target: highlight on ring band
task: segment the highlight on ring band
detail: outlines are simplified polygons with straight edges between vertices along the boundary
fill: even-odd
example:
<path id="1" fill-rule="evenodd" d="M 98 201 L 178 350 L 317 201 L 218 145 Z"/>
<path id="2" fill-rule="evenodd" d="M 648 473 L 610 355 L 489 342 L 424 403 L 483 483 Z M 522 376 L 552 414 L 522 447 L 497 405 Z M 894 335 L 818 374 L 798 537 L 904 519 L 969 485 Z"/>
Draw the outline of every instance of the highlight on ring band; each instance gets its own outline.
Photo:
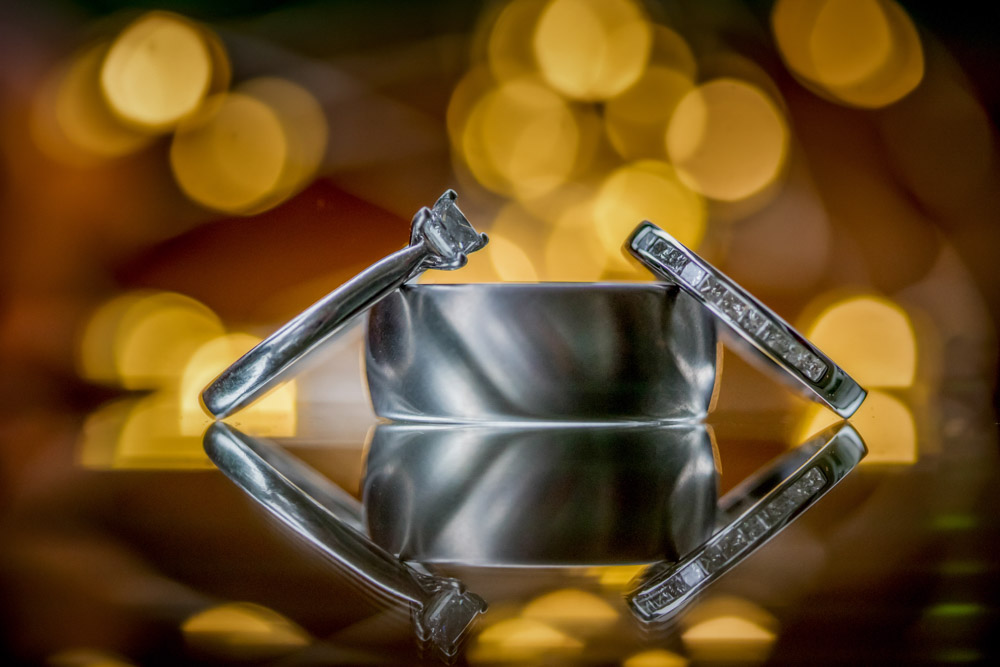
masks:
<path id="1" fill-rule="evenodd" d="M 807 390 L 810 396 L 824 403 L 842 417 L 847 418 L 854 414 L 864 400 L 866 393 L 847 373 L 785 321 L 737 284 L 650 221 L 644 221 L 635 229 L 626 242 L 626 249 L 654 274 L 675 283 L 705 306 L 743 340 L 750 344 L 759 354 L 754 356 L 769 360 L 785 371 L 785 376 L 792 379 Z"/>
<path id="2" fill-rule="evenodd" d="M 636 577 L 636 583 L 625 599 L 634 613 L 643 623 L 664 621 L 683 608 L 713 582 L 737 565 L 785 528 L 829 491 L 854 468 L 867 453 L 867 448 L 856 430 L 845 422 L 826 429 L 753 475 L 731 491 L 719 503 L 722 514 L 734 517 L 701 546 L 674 563 L 660 563 L 649 566 Z M 782 480 L 775 485 L 774 478 Z"/>
<path id="3" fill-rule="evenodd" d="M 214 418 L 223 418 L 247 406 L 279 383 L 290 367 L 338 331 L 351 320 L 403 285 L 428 269 L 454 270 L 466 265 L 468 254 L 484 248 L 489 238 L 475 230 L 455 203 L 457 196 L 453 190 L 447 190 L 431 208 L 424 207 L 412 218 L 410 244 L 377 262 L 349 280 L 298 315 L 231 365 L 206 387 L 201 394 L 202 407 Z"/>

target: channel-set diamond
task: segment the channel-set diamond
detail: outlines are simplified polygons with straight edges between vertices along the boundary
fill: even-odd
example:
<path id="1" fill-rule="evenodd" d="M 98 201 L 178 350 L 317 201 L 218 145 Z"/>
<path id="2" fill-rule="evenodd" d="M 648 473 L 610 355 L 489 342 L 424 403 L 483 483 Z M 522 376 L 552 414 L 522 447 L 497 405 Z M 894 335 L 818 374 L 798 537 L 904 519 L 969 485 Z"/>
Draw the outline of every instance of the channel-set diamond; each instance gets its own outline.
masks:
<path id="1" fill-rule="evenodd" d="M 781 526 L 794 511 L 801 508 L 827 484 L 827 478 L 818 467 L 812 467 L 776 496 L 737 523 L 724 530 L 701 549 L 687 557 L 675 566 L 665 570 L 633 597 L 632 602 L 642 615 L 649 618 L 663 615 L 704 583 L 713 579 L 728 565 L 732 564 L 754 547 L 760 545 Z"/>
<path id="2" fill-rule="evenodd" d="M 827 365 L 816 355 L 787 333 L 783 327 L 772 321 L 755 306 L 739 295 L 737 291 L 716 276 L 709 274 L 673 245 L 653 234 L 648 234 L 641 245 L 655 260 L 666 268 L 677 278 L 697 289 L 701 296 L 723 316 L 729 324 L 741 330 L 766 347 L 812 382 L 819 382 L 827 372 Z"/>

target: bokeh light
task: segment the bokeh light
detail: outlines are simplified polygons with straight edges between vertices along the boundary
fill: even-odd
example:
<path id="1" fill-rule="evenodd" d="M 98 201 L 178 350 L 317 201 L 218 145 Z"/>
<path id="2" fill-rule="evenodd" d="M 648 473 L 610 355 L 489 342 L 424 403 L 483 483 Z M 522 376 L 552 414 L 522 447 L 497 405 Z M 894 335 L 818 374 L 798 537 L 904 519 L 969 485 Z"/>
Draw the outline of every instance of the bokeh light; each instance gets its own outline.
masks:
<path id="1" fill-rule="evenodd" d="M 598 631 L 614 625 L 619 620 L 619 612 L 605 600 L 592 593 L 577 589 L 561 589 L 543 595 L 529 602 L 520 613 L 523 618 L 539 621 L 576 635 Z"/>
<path id="2" fill-rule="evenodd" d="M 195 350 L 204 343 L 224 333 L 224 328 L 218 317 L 200 302 L 180 294 L 169 292 L 135 292 L 122 295 L 109 301 L 96 310 L 89 320 L 80 337 L 78 362 L 81 374 L 91 380 L 116 384 L 128 389 L 156 389 L 175 386 L 186 361 Z"/>
<path id="3" fill-rule="evenodd" d="M 823 309 L 805 329 L 807 337 L 848 372 L 861 386 L 887 388 L 904 388 L 913 385 L 917 369 L 917 339 L 911 320 L 904 309 L 889 299 L 871 295 L 857 295 L 838 300 Z"/>
<path id="4" fill-rule="evenodd" d="M 61 651 L 48 657 L 45 662 L 46 667 L 130 667 L 134 664 L 113 653 L 89 648 L 74 648 Z"/>
<path id="5" fill-rule="evenodd" d="M 676 653 L 662 649 L 649 649 L 651 650 L 642 651 L 626 658 L 622 663 L 622 667 L 686 667 L 688 660 L 682 656 Z"/>
<path id="6" fill-rule="evenodd" d="M 309 645 L 312 641 L 308 633 L 295 623 L 277 612 L 261 605 L 247 602 L 224 603 L 201 611 L 186 619 L 181 626 L 185 641 L 196 653 L 222 660 L 256 660 L 277 658 Z"/>
<path id="7" fill-rule="evenodd" d="M 542 622 L 524 618 L 513 618 L 500 621 L 484 628 L 474 641 L 468 652 L 468 659 L 471 664 L 483 663 L 537 661 L 542 658 L 563 657 L 577 653 L 583 648 L 583 642 Z"/>
<path id="8" fill-rule="evenodd" d="M 915 27 L 906 12 L 892 0 L 823 0 L 819 2 L 798 2 L 794 0 L 778 0 L 772 11 L 772 27 L 779 50 L 788 67 L 803 83 L 831 100 L 854 106 L 872 108 L 887 106 L 907 95 L 920 83 L 924 73 L 923 47 Z"/>
<path id="9" fill-rule="evenodd" d="M 643 220 L 649 220 L 663 228 L 688 247 L 697 248 L 703 237 L 706 226 L 706 207 L 703 198 L 684 184 L 672 166 L 663 161 L 643 160 L 623 166 L 611 173 L 601 186 L 595 201 L 594 212 L 598 233 L 604 245 L 615 250 L 618 255 L 613 261 L 613 265 L 626 271 L 632 267 L 617 251 L 629 233 Z"/>
<path id="10" fill-rule="evenodd" d="M 572 98 L 587 100 L 603 100 L 621 92 L 637 81 L 648 61 L 652 40 L 651 26 L 638 5 L 630 0 L 552 0 L 543 11 L 534 34 L 534 50 L 541 73 L 553 88 Z"/>
<path id="11" fill-rule="evenodd" d="M 200 436 L 210 421 L 199 403 L 200 392 L 222 371 L 261 341 L 258 337 L 243 333 L 229 333 L 205 342 L 192 353 L 183 368 L 180 384 L 180 411 L 179 428 L 186 434 Z M 274 389 L 230 419 L 246 432 L 265 437 L 289 437 L 295 435 L 297 423 L 297 381 L 291 380 Z"/>
<path id="12" fill-rule="evenodd" d="M 61 67 L 54 70 L 40 90 L 34 105 L 31 126 L 32 136 L 38 146 L 50 157 L 66 164 L 85 166 L 99 161 L 122 156 L 136 151 L 151 142 L 151 136 L 124 125 L 109 109 L 99 88 L 99 72 L 107 49 L 107 45 L 97 45 L 77 54 Z"/>
<path id="13" fill-rule="evenodd" d="M 772 615 L 759 606 L 745 599 L 720 595 L 700 603 L 684 620 L 686 627 L 681 635 L 682 643 L 696 661 L 726 662 L 737 661 L 741 664 L 750 664 L 762 662 L 767 658 L 777 638 L 777 621 Z"/>
<path id="14" fill-rule="evenodd" d="M 724 78 L 710 81 L 689 92 L 677 105 L 671 118 L 666 137 L 667 152 L 685 183 L 702 194 L 715 199 L 730 201 L 746 198 L 763 189 L 779 176 L 788 153 L 789 133 L 782 113 L 766 93 L 746 82 Z"/>
<path id="15" fill-rule="evenodd" d="M 209 92 L 218 71 L 228 72 L 228 64 L 218 61 L 219 50 L 211 47 L 207 31 L 181 16 L 165 12 L 151 12 L 138 19 L 119 34 L 105 57 L 100 74 L 101 87 L 111 109 L 122 118 L 140 127 L 158 130 L 170 127 L 197 110 Z"/>
<path id="16" fill-rule="evenodd" d="M 851 419 L 851 423 L 857 428 L 869 450 L 861 465 L 901 464 L 914 464 L 918 458 L 918 432 L 912 410 L 904 401 L 886 392 L 868 388 L 868 397 Z M 810 406 L 803 418 L 797 432 L 799 441 L 840 420 L 835 414 L 817 406 Z"/>
<path id="17" fill-rule="evenodd" d="M 619 258 L 620 249 L 604 245 L 597 231 L 592 202 L 586 200 L 574 206 L 568 206 L 557 219 L 545 245 L 544 276 L 546 280 L 573 282 L 599 281 L 608 263 Z"/>
<path id="18" fill-rule="evenodd" d="M 605 104 L 604 120 L 607 134 L 617 153 L 627 160 L 645 158 L 665 159 L 666 155 L 664 140 L 670 118 L 681 99 L 694 88 L 694 83 L 687 75 L 677 70 L 661 66 L 650 66 L 635 84 Z"/>
<path id="19" fill-rule="evenodd" d="M 487 44 L 487 59 L 489 70 L 497 80 L 506 80 L 537 72 L 537 67 L 531 40 L 526 37 L 531 35 L 548 0 L 514 0 L 505 6 L 495 20 L 489 34 Z"/>
<path id="20" fill-rule="evenodd" d="M 83 467 L 100 470 L 207 470 L 215 467 L 203 450 L 201 433 L 194 435 L 183 433 L 181 428 L 179 404 L 175 393 L 158 392 L 142 398 L 123 399 L 106 404 L 88 416 L 77 444 L 77 461 Z"/>
<path id="21" fill-rule="evenodd" d="M 504 82 L 480 99 L 470 113 L 463 134 L 463 153 L 470 169 L 479 182 L 493 191 L 521 198 L 538 196 L 555 188 L 567 180 L 576 165 L 581 142 L 579 127 L 574 114 L 567 102 L 534 77 L 527 77 Z"/>

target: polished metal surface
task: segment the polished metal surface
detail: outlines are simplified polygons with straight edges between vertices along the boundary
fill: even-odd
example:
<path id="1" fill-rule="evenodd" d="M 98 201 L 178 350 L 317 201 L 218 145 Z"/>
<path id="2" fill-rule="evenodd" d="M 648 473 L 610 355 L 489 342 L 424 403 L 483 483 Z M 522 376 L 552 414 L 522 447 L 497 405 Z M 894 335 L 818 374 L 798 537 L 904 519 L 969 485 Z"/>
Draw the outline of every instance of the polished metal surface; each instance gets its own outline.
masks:
<path id="1" fill-rule="evenodd" d="M 665 557 L 678 557 L 699 545 L 711 534 L 716 516 L 717 480 L 710 429 L 703 424 L 633 427 L 535 428 L 382 424 L 377 427 L 369 447 L 363 481 L 363 500 L 369 533 L 377 544 L 405 560 L 483 565 L 572 565 L 650 562 Z"/>
<path id="2" fill-rule="evenodd" d="M 656 275 L 677 285 L 726 325 L 725 330 L 736 335 L 728 339 L 745 358 L 768 371 L 779 370 L 777 378 L 805 391 L 806 395 L 827 405 L 843 418 L 851 417 L 865 399 L 867 393 L 847 373 L 790 325 L 741 287 L 657 226 L 647 221 L 640 224 L 626 241 L 626 249 Z"/>
<path id="3" fill-rule="evenodd" d="M 410 244 L 405 248 L 377 262 L 305 310 L 234 363 L 207 386 L 201 394 L 202 405 L 211 416 L 223 418 L 245 407 L 282 381 L 290 367 L 339 330 L 348 322 L 406 282 L 428 269 L 454 270 L 466 265 L 468 254 L 482 248 L 487 242 L 487 236 L 476 232 L 455 204 L 456 194 L 448 189 L 431 209 L 423 208 L 413 217 Z"/>
<path id="4" fill-rule="evenodd" d="M 465 285 L 407 285 L 380 302 L 369 314 L 365 368 L 375 414 L 389 419 L 407 421 L 500 422 L 518 420 L 590 422 L 700 419 L 709 412 L 716 381 L 716 331 L 711 316 L 694 300 L 681 294 L 676 287 L 658 284 L 508 283 Z"/>
<path id="5" fill-rule="evenodd" d="M 843 422 L 826 429 L 808 441 L 752 475 L 731 491 L 720 502 L 720 516 L 725 518 L 710 540 L 677 561 L 671 559 L 652 565 L 638 575 L 636 584 L 626 596 L 630 609 L 643 622 L 665 622 L 699 595 L 708 586 L 740 563 L 792 523 L 854 469 L 867 452 L 864 442 L 852 426 Z"/>
<path id="6" fill-rule="evenodd" d="M 292 456 L 269 443 L 247 435 L 227 424 L 216 422 L 210 426 L 204 437 L 205 451 L 222 472 L 272 514 L 330 559 L 338 569 L 378 600 L 403 602 L 410 607 L 417 636 L 446 655 L 454 655 L 463 636 L 475 618 L 486 609 L 486 604 L 479 596 L 466 590 L 459 580 L 428 575 L 402 562 L 372 542 L 356 525 L 357 506 L 347 493 Z"/>

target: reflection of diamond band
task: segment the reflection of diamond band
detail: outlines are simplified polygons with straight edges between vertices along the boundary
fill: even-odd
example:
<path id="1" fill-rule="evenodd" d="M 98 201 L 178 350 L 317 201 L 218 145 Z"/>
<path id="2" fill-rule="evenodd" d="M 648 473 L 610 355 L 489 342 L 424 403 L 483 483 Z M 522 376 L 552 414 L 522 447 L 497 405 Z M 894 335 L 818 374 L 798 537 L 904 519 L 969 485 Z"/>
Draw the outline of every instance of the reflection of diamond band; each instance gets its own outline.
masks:
<path id="1" fill-rule="evenodd" d="M 667 618 L 682 607 L 709 584 L 736 565 L 778 533 L 815 502 L 856 466 L 867 450 L 855 430 L 849 424 L 843 423 L 824 431 L 741 484 L 719 502 L 724 513 L 735 517 L 702 546 L 688 554 L 677 563 L 652 565 L 638 577 L 640 582 L 628 596 L 629 605 L 642 621 L 657 621 Z M 773 479 L 782 475 L 783 481 L 773 488 Z"/>
<path id="2" fill-rule="evenodd" d="M 845 372 L 786 322 L 738 285 L 652 223 L 643 222 L 633 232 L 626 244 L 627 250 L 655 274 L 677 284 L 725 323 L 744 343 L 738 348 L 747 349 L 747 344 L 760 354 L 751 356 L 768 360 L 785 371 L 784 375 L 808 390 L 811 396 L 823 402 L 844 418 L 851 416 L 863 402 L 866 392 Z"/>
<path id="3" fill-rule="evenodd" d="M 454 270 L 465 265 L 468 254 L 482 248 L 487 242 L 487 235 L 477 233 L 455 204 L 456 194 L 448 189 L 431 208 L 423 208 L 413 217 L 410 244 L 366 269 L 301 313 L 230 366 L 204 390 L 201 397 L 204 407 L 214 417 L 223 418 L 245 407 L 281 381 L 288 368 L 340 329 L 355 316 L 363 312 L 406 282 L 428 269 Z"/>

